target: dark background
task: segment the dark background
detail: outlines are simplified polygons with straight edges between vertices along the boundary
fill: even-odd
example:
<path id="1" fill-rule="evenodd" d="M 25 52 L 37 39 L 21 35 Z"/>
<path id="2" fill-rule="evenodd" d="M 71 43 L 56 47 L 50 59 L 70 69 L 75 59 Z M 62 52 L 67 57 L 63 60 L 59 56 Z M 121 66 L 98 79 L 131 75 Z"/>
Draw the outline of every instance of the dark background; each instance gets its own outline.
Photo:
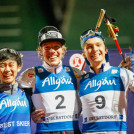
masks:
<path id="1" fill-rule="evenodd" d="M 110 0 L 112 1 L 104 0 L 83 0 L 85 1 L 79 0 L 20 0 L 22 1 L 14 0 L 0 0 L 0 48 L 6 47 L 10 47 L 22 51 L 35 51 L 38 45 L 38 41 L 37 38 L 39 30 L 43 27 L 47 25 L 53 25 L 59 28 L 67 42 L 67 46 L 69 50 L 77 50 L 81 49 L 80 47 L 79 38 L 82 32 L 89 28 L 95 28 L 101 9 L 105 9 L 107 14 L 111 17 L 115 18 L 117 22 L 116 25 L 120 28 L 119 32 L 118 41 L 122 49 L 123 48 L 128 48 L 129 46 L 134 47 L 134 27 L 133 23 L 134 19 L 134 0 Z M 100 28 L 106 39 L 106 44 L 109 49 L 117 47 L 111 37 L 110 39 L 107 34 L 107 25 L 103 22 Z"/>

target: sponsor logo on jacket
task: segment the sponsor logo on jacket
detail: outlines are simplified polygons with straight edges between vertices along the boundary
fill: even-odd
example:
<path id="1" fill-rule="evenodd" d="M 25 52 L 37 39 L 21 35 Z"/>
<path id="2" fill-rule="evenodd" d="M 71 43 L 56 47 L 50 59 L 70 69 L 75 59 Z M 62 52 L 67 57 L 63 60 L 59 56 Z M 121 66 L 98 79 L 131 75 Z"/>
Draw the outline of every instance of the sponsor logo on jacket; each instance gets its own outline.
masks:
<path id="1" fill-rule="evenodd" d="M 2 107 L 7 107 L 5 108 L 9 107 L 13 107 L 13 110 L 11 112 L 15 110 L 17 107 L 27 107 L 27 105 L 25 100 L 21 101 L 19 97 L 15 100 L 7 99 L 5 99 L 0 102 L 0 109 L 4 108 Z"/>
<path id="2" fill-rule="evenodd" d="M 45 79 L 42 83 L 42 87 L 46 86 L 44 85 L 52 86 L 50 85 L 55 85 L 56 87 L 54 90 L 58 89 L 61 84 L 67 84 L 65 85 L 70 84 L 74 84 L 72 82 L 72 78 L 67 78 L 64 76 L 61 77 L 57 79 L 54 77 L 46 77 Z"/>
<path id="3" fill-rule="evenodd" d="M 96 79 L 89 81 L 84 90 L 86 90 L 89 86 L 89 88 L 93 88 L 96 87 L 96 90 L 94 91 L 98 91 L 102 85 L 116 85 L 116 83 L 114 79 L 112 80 L 107 80 L 107 77 L 105 77 L 105 78 L 97 81 Z"/>

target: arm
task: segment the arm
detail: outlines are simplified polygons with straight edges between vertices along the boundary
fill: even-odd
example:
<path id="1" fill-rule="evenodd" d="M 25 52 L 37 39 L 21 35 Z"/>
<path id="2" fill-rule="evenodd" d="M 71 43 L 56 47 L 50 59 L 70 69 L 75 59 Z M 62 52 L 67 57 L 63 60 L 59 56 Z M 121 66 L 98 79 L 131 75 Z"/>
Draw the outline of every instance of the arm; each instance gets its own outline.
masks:
<path id="1" fill-rule="evenodd" d="M 123 68 L 121 68 L 121 71 L 120 75 L 124 85 L 124 87 L 126 90 L 129 89 L 133 92 L 134 92 L 134 73 L 131 71 L 127 69 Z"/>
<path id="2" fill-rule="evenodd" d="M 119 67 L 123 67 L 128 69 L 131 70 L 132 69 L 131 66 L 132 62 L 131 61 L 131 57 L 129 56 L 128 55 L 125 59 L 126 62 L 123 61 L 123 59 L 119 65 Z"/>
<path id="3" fill-rule="evenodd" d="M 35 80 L 36 82 L 35 77 L 35 69 L 34 68 L 30 68 L 28 69 L 21 73 L 21 74 L 17 79 L 17 80 L 19 83 L 19 84 L 23 86 L 24 85 L 28 85 L 28 86 L 33 88 L 33 93 L 35 89 Z M 40 118 L 44 116 L 45 116 L 45 112 L 41 109 L 35 110 L 35 108 L 31 111 L 33 111 L 31 115 L 32 119 L 34 122 L 35 123 L 40 123 L 44 120 Z"/>
<path id="4" fill-rule="evenodd" d="M 32 68 L 30 68 L 21 73 L 19 77 L 18 76 L 17 80 L 20 85 L 22 85 L 23 88 L 23 85 L 27 85 L 28 87 L 32 87 L 34 93 L 35 85 L 35 71 L 34 67 Z"/>

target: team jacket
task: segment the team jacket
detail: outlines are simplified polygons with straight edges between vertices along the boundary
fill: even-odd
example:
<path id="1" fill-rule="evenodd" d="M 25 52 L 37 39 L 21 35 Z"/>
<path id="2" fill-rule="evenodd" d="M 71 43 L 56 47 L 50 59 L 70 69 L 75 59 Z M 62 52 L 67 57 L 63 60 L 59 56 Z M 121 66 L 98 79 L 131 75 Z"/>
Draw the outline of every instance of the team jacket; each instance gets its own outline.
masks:
<path id="1" fill-rule="evenodd" d="M 12 94 L 13 95 L 3 92 L 0 93 L 0 134 L 21 134 L 19 133 L 27 134 L 31 134 L 30 119 L 30 105 L 27 97 L 25 92 L 24 91 L 17 88 L 16 93 Z"/>
<path id="2" fill-rule="evenodd" d="M 126 130 L 126 121 L 127 101 L 127 97 L 126 97 L 128 89 L 129 87 L 133 92 L 134 82 L 134 77 L 133 79 L 134 74 L 130 71 L 123 68 L 116 67 L 112 67 L 108 65 L 106 65 L 104 69 L 101 73 L 97 74 L 96 74 L 92 71 L 83 76 L 82 80 L 80 82 L 79 96 L 81 100 L 82 106 L 83 125 L 82 132 L 85 133 L 96 133 L 94 134 L 101 133 L 111 133 L 113 132 L 114 134 L 119 133 L 119 131 L 125 132 Z"/>

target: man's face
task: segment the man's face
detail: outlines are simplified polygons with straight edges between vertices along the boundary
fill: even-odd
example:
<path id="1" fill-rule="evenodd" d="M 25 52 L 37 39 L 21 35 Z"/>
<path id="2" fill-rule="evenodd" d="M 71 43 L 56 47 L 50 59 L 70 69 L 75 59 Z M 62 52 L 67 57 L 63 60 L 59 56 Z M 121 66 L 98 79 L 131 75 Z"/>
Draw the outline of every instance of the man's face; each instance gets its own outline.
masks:
<path id="1" fill-rule="evenodd" d="M 92 65 L 90 66 L 95 66 L 99 64 L 104 63 L 106 62 L 105 57 L 105 53 L 106 55 L 107 51 L 105 47 L 104 43 L 100 38 L 96 37 L 92 38 L 91 38 L 87 40 L 84 44 L 83 48 L 84 52 L 83 50 L 84 55 L 90 63 Z"/>
<path id="2" fill-rule="evenodd" d="M 59 61 L 63 58 L 64 50 L 62 47 L 62 44 L 59 42 L 55 41 L 53 42 L 47 42 L 42 45 L 43 53 L 43 57 L 46 63 L 51 66 L 56 66 L 61 62 Z"/>
<path id="3" fill-rule="evenodd" d="M 0 79 L 2 83 L 14 84 L 15 83 L 15 79 L 17 75 L 18 71 L 19 72 L 21 68 L 20 66 L 17 66 L 17 62 L 13 60 L 8 59 L 10 60 L 1 61 L 0 64 Z"/>

